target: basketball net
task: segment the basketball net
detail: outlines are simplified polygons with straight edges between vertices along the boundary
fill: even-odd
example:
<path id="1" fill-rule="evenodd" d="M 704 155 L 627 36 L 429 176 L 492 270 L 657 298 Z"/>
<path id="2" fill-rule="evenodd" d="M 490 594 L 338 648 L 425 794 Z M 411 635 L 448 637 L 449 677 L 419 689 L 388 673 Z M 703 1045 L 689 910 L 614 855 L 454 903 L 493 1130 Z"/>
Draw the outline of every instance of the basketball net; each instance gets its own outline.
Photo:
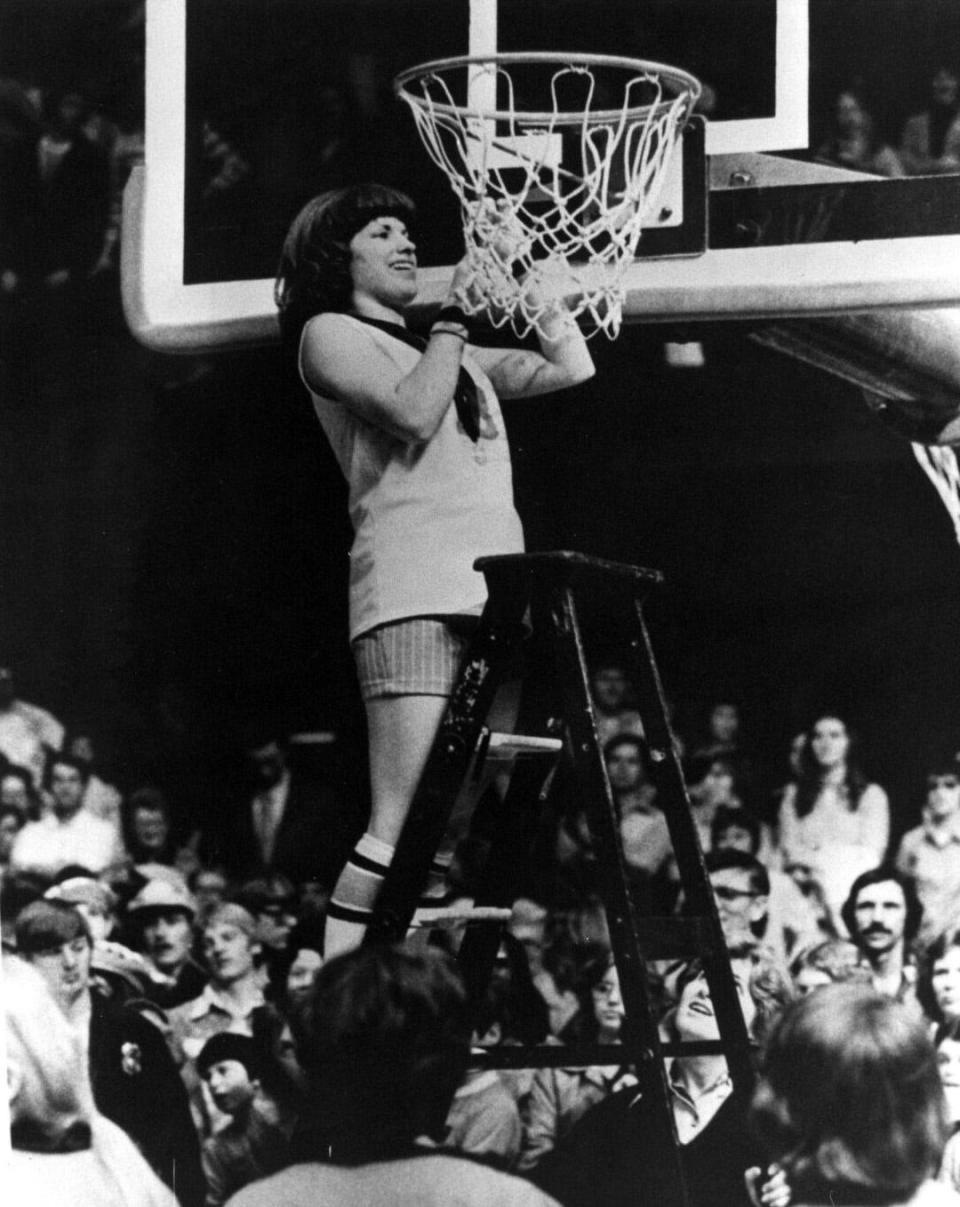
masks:
<path id="1" fill-rule="evenodd" d="M 699 82 L 677 69 L 611 56 L 541 54 L 443 60 L 398 75 L 394 89 L 410 108 L 427 153 L 448 178 L 461 207 L 467 259 L 472 278 L 464 299 L 465 309 L 524 336 L 562 300 L 573 317 L 586 316 L 589 335 L 602 330 L 611 338 L 619 332 L 624 298 L 623 276 L 633 260 L 643 228 L 657 211 L 660 189 L 681 133 L 700 92 Z M 514 71 L 534 63 L 552 68 L 543 112 L 518 109 Z M 465 72 L 468 104 L 455 103 L 454 86 L 463 95 Z M 620 98 L 613 108 L 604 108 L 612 94 Z M 613 87 L 608 80 L 612 72 L 619 77 Z"/>
<path id="2" fill-rule="evenodd" d="M 911 447 L 918 462 L 936 489 L 950 516 L 958 543 L 960 543 L 960 467 L 953 447 L 940 445 L 930 446 L 912 442 Z"/>

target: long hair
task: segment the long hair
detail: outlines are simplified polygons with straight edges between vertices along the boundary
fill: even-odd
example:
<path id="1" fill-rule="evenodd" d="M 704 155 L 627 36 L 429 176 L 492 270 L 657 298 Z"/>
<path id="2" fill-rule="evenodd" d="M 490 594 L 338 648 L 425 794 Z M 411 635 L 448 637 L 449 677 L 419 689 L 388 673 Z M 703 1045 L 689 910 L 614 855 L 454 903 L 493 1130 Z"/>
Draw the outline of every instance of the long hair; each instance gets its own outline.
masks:
<path id="1" fill-rule="evenodd" d="M 315 315 L 329 311 L 344 312 L 349 309 L 352 293 L 350 242 L 356 233 L 378 216 L 394 216 L 409 224 L 415 216 L 415 206 L 406 194 L 387 186 L 369 183 L 344 187 L 322 193 L 308 202 L 294 219 L 285 238 L 274 288 L 274 298 L 279 311 L 281 333 L 286 350 L 295 354 L 304 324 Z"/>
<path id="2" fill-rule="evenodd" d="M 906 1008 L 865 986 L 844 984 L 828 986 L 793 1003 L 774 1026 L 768 1041 L 762 1073 L 752 1104 L 752 1123 L 771 1160 L 783 1165 L 797 1201 L 864 1202 L 905 1202 L 937 1168 L 946 1136 L 943 1097 L 934 1049 L 923 1022 Z"/>
<path id="3" fill-rule="evenodd" d="M 797 816 L 802 818 L 811 812 L 823 787 L 823 769 L 814 756 L 812 748 L 813 732 L 819 722 L 828 718 L 839 720 L 844 726 L 848 740 L 848 748 L 845 760 L 845 772 L 842 786 L 846 796 L 847 806 L 852 813 L 859 807 L 861 798 L 869 782 L 860 767 L 856 757 L 857 737 L 845 721 L 834 712 L 826 712 L 819 715 L 807 731 L 807 739 L 800 753 L 800 774 L 797 784 L 795 807 Z"/>
<path id="4" fill-rule="evenodd" d="M 956 948 L 960 949 L 960 929 L 950 929 L 938 936 L 923 952 L 916 987 L 917 1000 L 927 1016 L 935 1023 L 942 1024 L 945 1020 L 943 1012 L 937 1002 L 933 986 L 933 976 L 936 963 L 944 958 L 949 950 Z"/>

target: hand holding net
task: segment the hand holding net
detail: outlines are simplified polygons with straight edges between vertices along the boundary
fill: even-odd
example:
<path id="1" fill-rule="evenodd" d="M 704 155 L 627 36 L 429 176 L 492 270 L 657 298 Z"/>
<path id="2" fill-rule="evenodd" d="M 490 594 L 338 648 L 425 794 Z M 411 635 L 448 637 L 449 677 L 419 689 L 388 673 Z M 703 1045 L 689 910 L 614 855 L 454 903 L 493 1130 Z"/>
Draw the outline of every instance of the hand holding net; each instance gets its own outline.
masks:
<path id="1" fill-rule="evenodd" d="M 463 303 L 473 313 L 484 312 L 495 325 L 510 324 L 518 334 L 527 334 L 562 298 L 575 317 L 585 316 L 590 330 L 616 336 L 622 316 L 624 274 L 634 258 L 643 227 L 657 211 L 662 182 L 681 132 L 700 93 L 698 81 L 676 68 L 610 56 L 542 53 L 442 60 L 409 70 L 396 78 L 395 91 L 409 105 L 428 154 L 447 176 L 460 204 L 471 281 Z M 520 108 L 517 97 L 518 80 L 545 98 L 543 109 Z"/>

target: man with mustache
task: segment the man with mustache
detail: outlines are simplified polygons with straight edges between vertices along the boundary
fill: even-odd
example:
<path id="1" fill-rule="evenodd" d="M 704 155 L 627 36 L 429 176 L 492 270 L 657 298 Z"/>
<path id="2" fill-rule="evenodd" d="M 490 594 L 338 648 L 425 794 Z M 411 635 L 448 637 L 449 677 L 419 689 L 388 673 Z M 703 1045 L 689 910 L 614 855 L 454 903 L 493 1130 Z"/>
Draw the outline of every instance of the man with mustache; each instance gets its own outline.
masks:
<path id="1" fill-rule="evenodd" d="M 918 931 L 922 911 L 911 882 L 891 865 L 887 864 L 863 873 L 854 881 L 842 911 L 842 918 L 861 953 L 862 960 L 871 970 L 873 984 L 876 990 L 901 1002 L 915 1004 L 916 969 L 910 954 L 910 946 Z"/>

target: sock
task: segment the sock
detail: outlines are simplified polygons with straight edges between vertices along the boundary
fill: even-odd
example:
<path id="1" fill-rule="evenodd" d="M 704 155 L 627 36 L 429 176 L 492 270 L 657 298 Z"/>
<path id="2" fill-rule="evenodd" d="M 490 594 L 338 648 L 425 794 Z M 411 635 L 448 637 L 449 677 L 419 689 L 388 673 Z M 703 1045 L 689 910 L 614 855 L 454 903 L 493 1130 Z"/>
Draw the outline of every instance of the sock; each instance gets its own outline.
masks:
<path id="1" fill-rule="evenodd" d="M 361 944 L 382 884 L 394 856 L 394 847 L 377 839 L 369 833 L 364 833 L 343 869 L 334 888 L 327 910 L 324 942 L 326 960 L 355 948 Z"/>
<path id="2" fill-rule="evenodd" d="M 453 846 L 441 848 L 435 855 L 430 866 L 426 885 L 421 895 L 421 903 L 433 905 L 446 896 L 449 888 L 449 874 L 454 854 Z"/>

